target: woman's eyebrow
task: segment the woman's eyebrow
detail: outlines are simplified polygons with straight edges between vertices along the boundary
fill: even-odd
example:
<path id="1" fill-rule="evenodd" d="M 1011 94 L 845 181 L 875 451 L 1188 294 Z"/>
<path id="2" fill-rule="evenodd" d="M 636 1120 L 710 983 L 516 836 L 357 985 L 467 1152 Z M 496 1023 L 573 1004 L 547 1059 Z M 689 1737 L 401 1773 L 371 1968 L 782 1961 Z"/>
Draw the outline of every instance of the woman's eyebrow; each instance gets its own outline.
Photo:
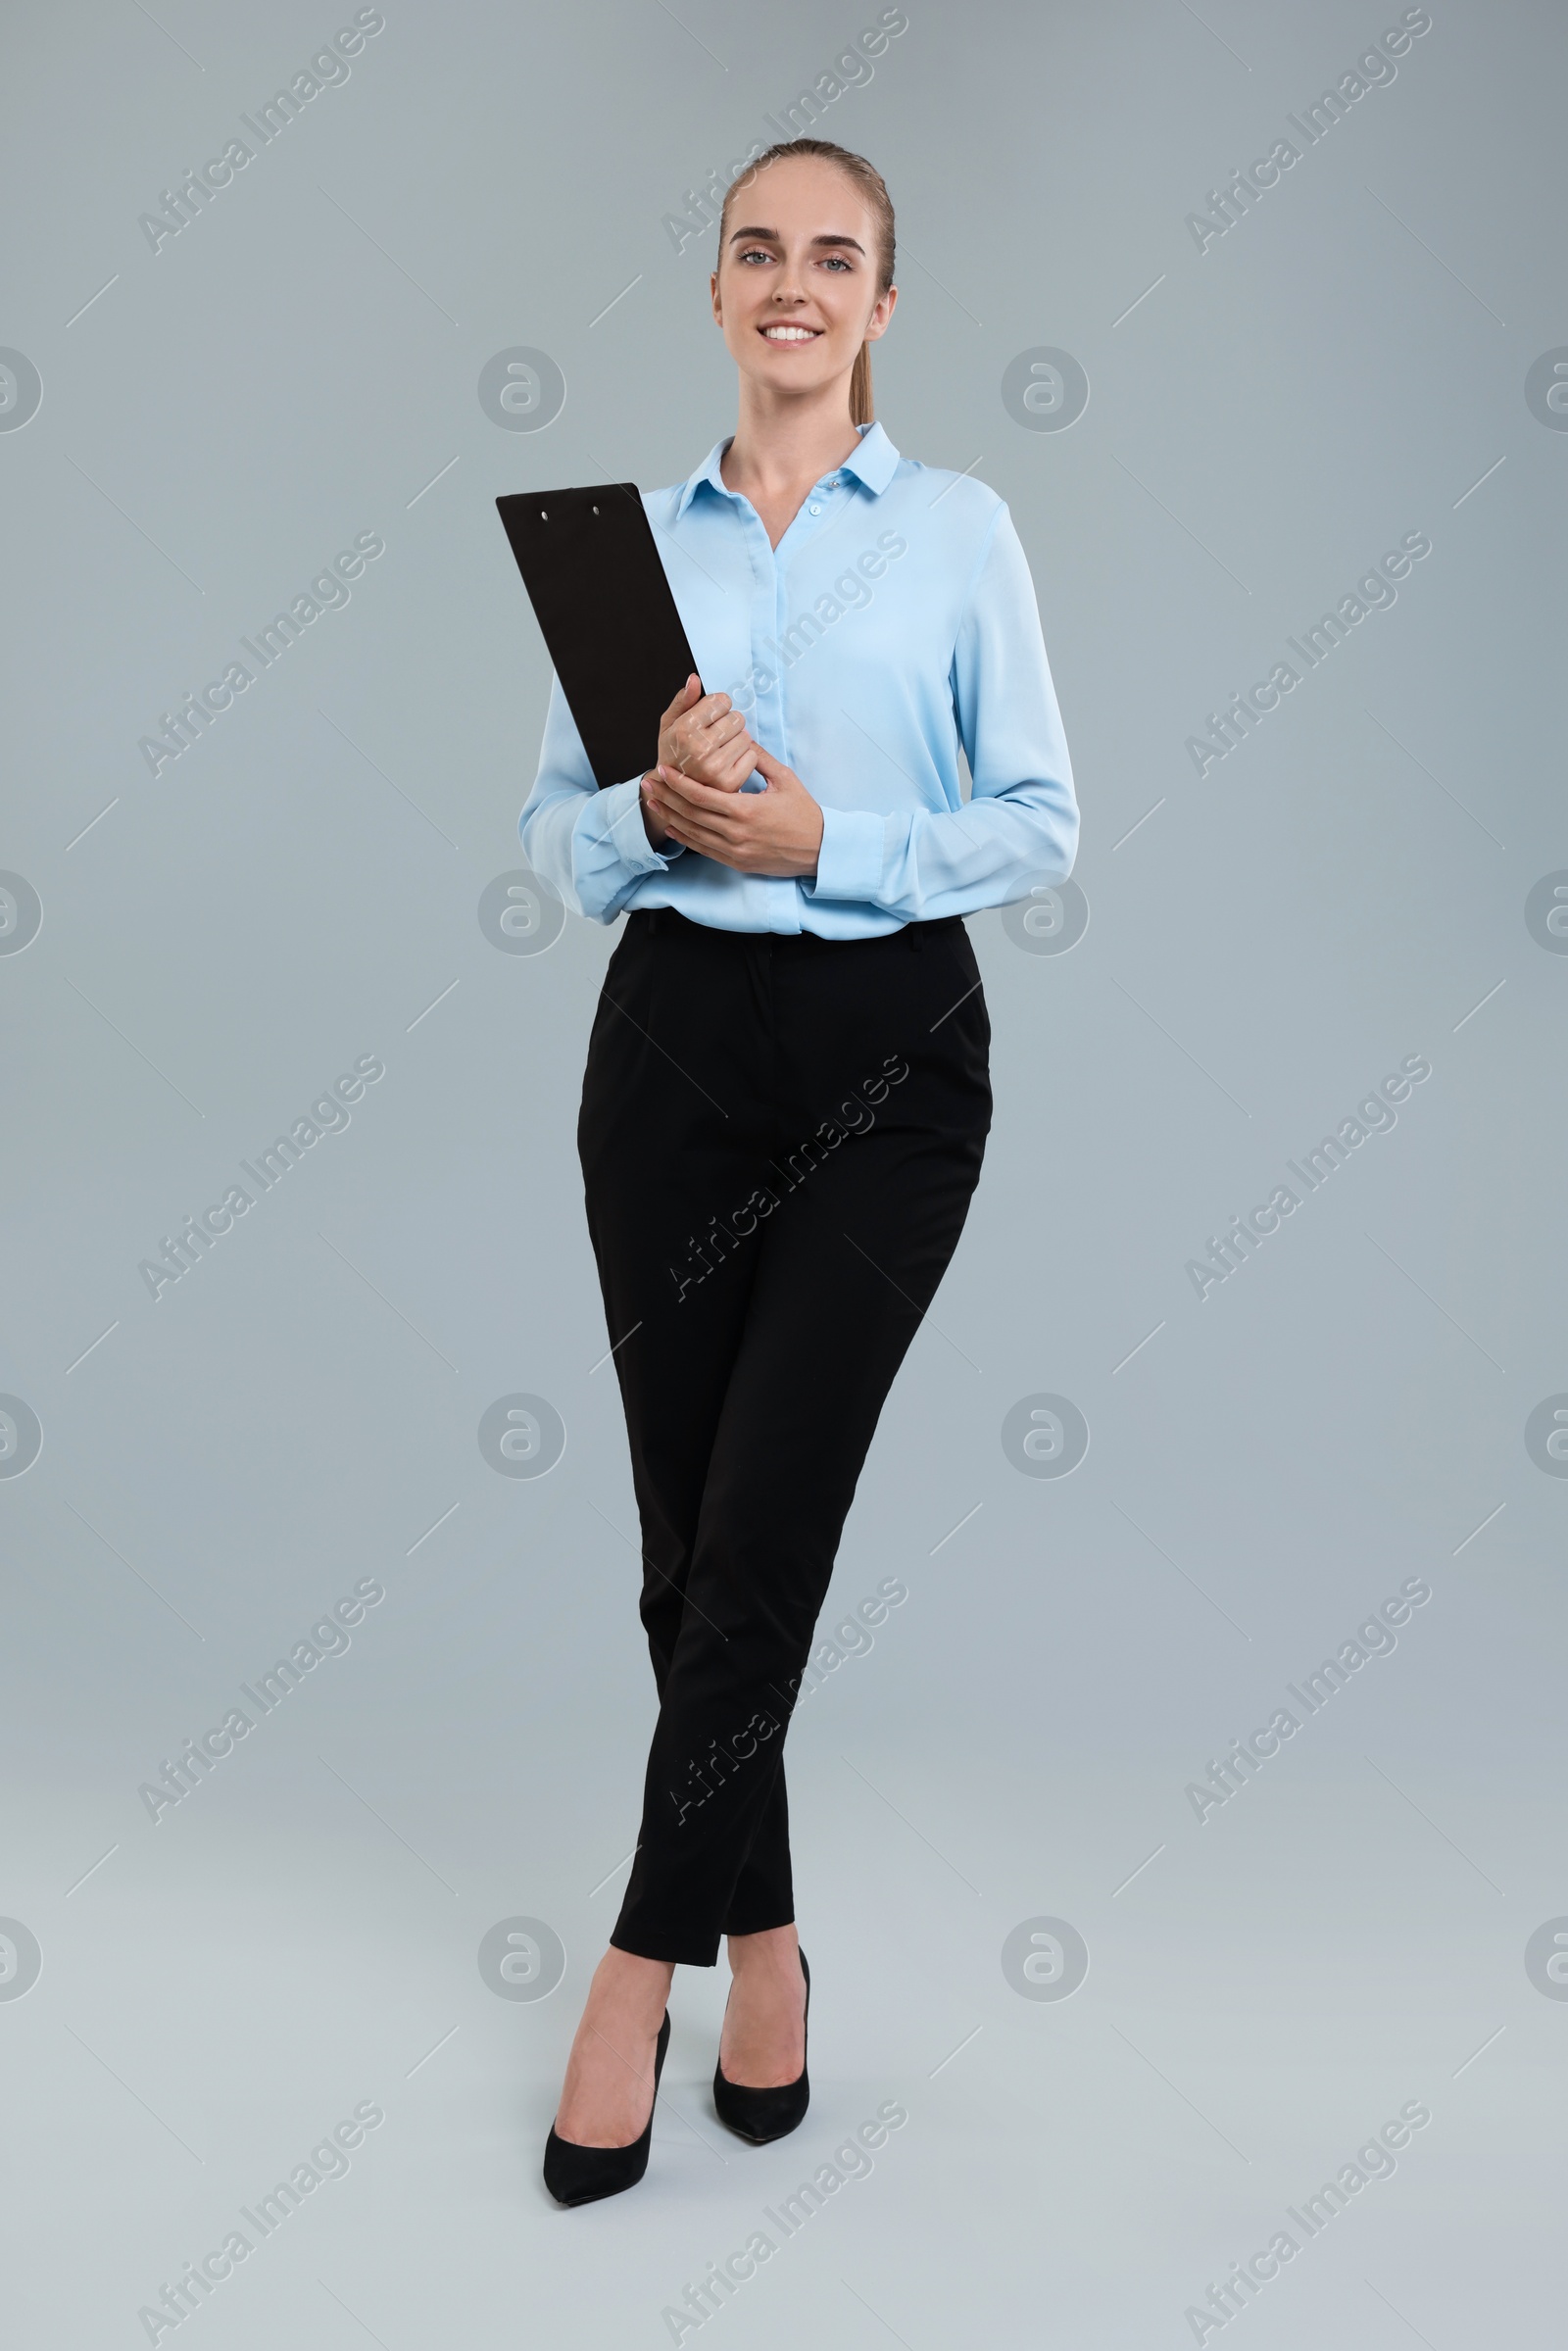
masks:
<path id="1" fill-rule="evenodd" d="M 732 245 L 743 240 L 760 240 L 779 244 L 783 241 L 774 229 L 763 227 L 744 227 L 733 232 L 729 241 Z M 863 256 L 864 248 L 855 239 L 847 235 L 821 234 L 811 239 L 810 244 L 815 247 L 849 248 Z"/>

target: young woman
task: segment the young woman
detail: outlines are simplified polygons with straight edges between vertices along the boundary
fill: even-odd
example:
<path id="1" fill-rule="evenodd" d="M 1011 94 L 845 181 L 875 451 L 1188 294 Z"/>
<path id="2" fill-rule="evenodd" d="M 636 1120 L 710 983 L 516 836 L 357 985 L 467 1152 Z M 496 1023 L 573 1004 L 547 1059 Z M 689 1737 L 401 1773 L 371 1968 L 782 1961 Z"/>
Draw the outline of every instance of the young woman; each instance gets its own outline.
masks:
<path id="1" fill-rule="evenodd" d="M 739 375 L 738 428 L 682 482 L 644 499 L 699 669 L 667 709 L 651 771 L 599 791 L 560 689 L 553 680 L 539 773 L 519 822 L 528 862 L 575 911 L 606 923 L 627 912 L 592 1026 L 578 1130 L 587 1213 L 626 1419 L 645 1556 L 641 1607 L 659 1694 L 638 1846 L 611 1946 L 593 1978 L 544 2161 L 551 2193 L 570 2204 L 616 2192 L 644 2176 L 674 1965 L 713 1966 L 723 1936 L 733 1977 L 713 2084 L 720 2118 L 757 2141 L 793 2130 L 806 2112 L 808 1973 L 796 1936 L 782 1748 L 844 1522 L 886 1394 L 959 1239 L 991 1122 L 988 1013 L 962 913 L 1016 900 L 1071 871 L 1079 829 L 1072 778 L 1029 570 L 1004 504 L 977 480 L 902 458 L 871 414 L 869 349 L 894 317 L 894 216 L 883 180 L 863 158 L 804 138 L 767 151 L 727 192 L 710 303 Z"/>

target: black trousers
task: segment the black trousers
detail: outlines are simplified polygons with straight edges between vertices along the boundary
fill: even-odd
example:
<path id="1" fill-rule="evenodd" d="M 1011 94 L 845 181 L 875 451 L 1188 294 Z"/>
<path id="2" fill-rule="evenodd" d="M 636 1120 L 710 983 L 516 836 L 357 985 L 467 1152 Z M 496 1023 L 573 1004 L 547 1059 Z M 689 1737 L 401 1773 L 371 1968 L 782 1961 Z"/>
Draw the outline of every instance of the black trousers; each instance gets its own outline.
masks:
<path id="1" fill-rule="evenodd" d="M 794 1913 L 782 1747 L 842 1530 L 885 1396 L 960 1236 L 991 1124 L 990 1026 L 973 949 L 957 916 L 863 941 L 732 932 L 662 909 L 633 911 L 612 955 L 592 1028 L 577 1134 L 587 1212 L 629 1437 L 645 1564 L 640 1607 L 661 1702 L 646 1774 L 640 1841 L 612 1943 L 649 1958 L 712 1966 L 721 1936 L 788 1925 Z"/>

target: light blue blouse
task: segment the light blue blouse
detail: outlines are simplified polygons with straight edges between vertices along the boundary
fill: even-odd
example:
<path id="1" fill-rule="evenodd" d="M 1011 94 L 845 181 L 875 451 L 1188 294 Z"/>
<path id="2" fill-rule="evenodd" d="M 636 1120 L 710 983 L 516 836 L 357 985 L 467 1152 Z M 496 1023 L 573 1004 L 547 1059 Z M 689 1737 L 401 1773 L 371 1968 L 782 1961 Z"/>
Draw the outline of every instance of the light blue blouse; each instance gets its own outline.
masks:
<path id="1" fill-rule="evenodd" d="M 879 423 L 860 427 L 859 447 L 810 491 L 774 551 L 753 504 L 721 481 L 722 441 L 684 483 L 642 495 L 705 689 L 728 693 L 755 740 L 795 771 L 825 811 L 816 876 L 749 876 L 673 843 L 662 853 L 649 846 L 636 777 L 599 790 L 558 680 L 553 674 L 539 770 L 518 823 L 528 865 L 575 911 L 607 924 L 628 907 L 673 906 L 695 921 L 743 931 L 860 937 L 891 933 L 904 923 L 1003 905 L 1070 874 L 1080 824 L 1071 769 L 1028 564 L 1004 502 L 976 479 L 902 458 Z M 973 783 L 967 802 L 960 791 L 959 743 Z"/>

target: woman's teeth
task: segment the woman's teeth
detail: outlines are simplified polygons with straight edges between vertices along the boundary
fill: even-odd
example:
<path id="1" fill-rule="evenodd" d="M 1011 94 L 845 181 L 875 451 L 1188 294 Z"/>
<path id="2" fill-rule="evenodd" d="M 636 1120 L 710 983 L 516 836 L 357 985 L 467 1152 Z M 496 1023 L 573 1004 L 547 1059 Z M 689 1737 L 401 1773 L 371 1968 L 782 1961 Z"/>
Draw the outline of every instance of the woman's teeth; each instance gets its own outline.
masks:
<path id="1" fill-rule="evenodd" d="M 766 339 L 781 342 L 807 341 L 816 339 L 821 331 L 790 326 L 766 326 L 762 331 Z"/>

